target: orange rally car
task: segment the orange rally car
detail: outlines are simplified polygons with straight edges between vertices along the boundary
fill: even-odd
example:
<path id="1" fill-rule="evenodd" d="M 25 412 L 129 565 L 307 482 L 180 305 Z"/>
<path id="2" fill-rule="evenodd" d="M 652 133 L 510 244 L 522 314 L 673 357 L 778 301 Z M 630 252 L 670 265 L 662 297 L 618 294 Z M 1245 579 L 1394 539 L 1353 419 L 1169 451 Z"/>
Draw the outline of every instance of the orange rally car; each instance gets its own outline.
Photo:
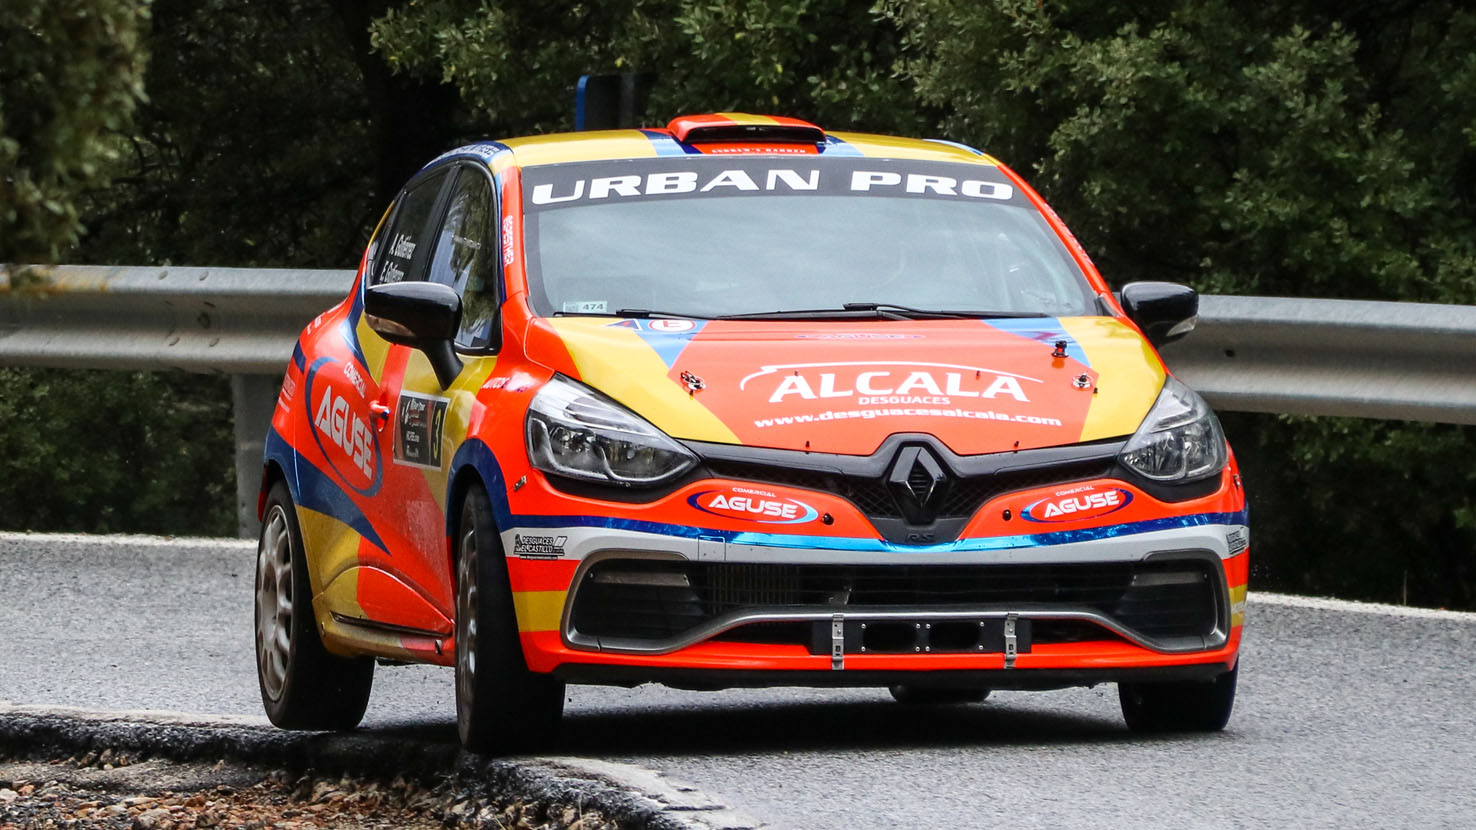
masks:
<path id="1" fill-rule="evenodd" d="M 713 688 L 786 684 L 886 686 L 902 703 L 973 702 L 994 689 L 1042 689 L 1116 681 L 1128 726 L 1142 730 L 1223 728 L 1233 704 L 1248 568 L 1248 516 L 1240 478 L 1217 418 L 1198 395 L 1169 375 L 1154 348 L 1193 329 L 1198 297 L 1182 285 L 1134 282 L 1114 294 L 1055 214 L 1018 176 L 992 157 L 956 143 L 830 132 L 798 119 L 719 113 L 678 118 L 665 128 L 553 135 L 463 146 L 432 161 L 398 195 L 373 236 L 349 296 L 305 328 L 286 371 L 266 448 L 256 586 L 256 642 L 262 698 L 271 721 L 285 728 L 352 728 L 363 717 L 376 659 L 455 666 L 459 736 L 474 751 L 525 751 L 555 735 L 568 682 Z"/>

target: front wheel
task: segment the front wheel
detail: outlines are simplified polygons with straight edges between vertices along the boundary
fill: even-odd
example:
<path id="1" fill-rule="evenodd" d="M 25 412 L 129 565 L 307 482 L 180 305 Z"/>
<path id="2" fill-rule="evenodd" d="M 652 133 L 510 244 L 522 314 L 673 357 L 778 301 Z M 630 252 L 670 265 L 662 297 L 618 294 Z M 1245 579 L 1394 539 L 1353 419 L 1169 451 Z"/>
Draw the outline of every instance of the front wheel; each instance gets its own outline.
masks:
<path id="1" fill-rule="evenodd" d="M 1232 712 L 1236 690 L 1238 663 L 1236 668 L 1209 681 L 1189 681 L 1154 683 L 1118 683 L 1122 712 L 1129 728 L 1135 732 L 1214 732 L 1224 728 Z"/>
<path id="2" fill-rule="evenodd" d="M 316 625 L 304 548 L 291 497 L 285 484 L 278 481 L 269 492 L 258 550 L 255 586 L 255 642 L 260 692 L 268 719 L 279 728 L 306 730 L 346 730 L 354 728 L 364 716 L 372 685 L 374 665 L 369 658 L 344 658 L 328 653 L 321 640 Z"/>
<path id="3" fill-rule="evenodd" d="M 505 754 L 536 751 L 550 744 L 556 736 L 564 702 L 564 684 L 548 675 L 533 673 L 527 668 L 520 641 L 504 554 L 487 495 L 480 485 L 471 487 L 462 505 L 458 527 L 456 607 L 456 697 L 458 730 L 461 743 L 470 752 Z"/>

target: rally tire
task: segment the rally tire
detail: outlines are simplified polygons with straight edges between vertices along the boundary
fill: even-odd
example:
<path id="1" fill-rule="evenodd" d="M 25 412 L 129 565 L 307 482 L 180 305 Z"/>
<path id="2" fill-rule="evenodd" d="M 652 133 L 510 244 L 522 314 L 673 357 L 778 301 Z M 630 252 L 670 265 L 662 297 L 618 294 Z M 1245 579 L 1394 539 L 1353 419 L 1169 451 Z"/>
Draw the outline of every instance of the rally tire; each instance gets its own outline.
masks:
<path id="1" fill-rule="evenodd" d="M 257 560 L 255 586 L 255 640 L 259 687 L 268 719 L 279 728 L 299 730 L 350 730 L 362 720 L 372 688 L 374 664 L 370 658 L 343 658 L 327 652 L 320 637 L 312 605 L 312 595 L 303 543 L 290 493 L 283 481 L 272 486 L 265 507 Z"/>
<path id="2" fill-rule="evenodd" d="M 988 697 L 990 690 L 986 688 L 943 688 L 900 684 L 887 687 L 896 702 L 906 705 L 951 705 L 980 703 Z"/>
<path id="3" fill-rule="evenodd" d="M 549 746 L 556 739 L 564 703 L 565 685 L 551 676 L 532 672 L 526 666 L 513 605 L 506 560 L 487 495 L 479 484 L 471 486 L 461 507 L 456 539 L 456 695 L 458 734 L 463 747 L 472 752 L 503 755 L 536 752 Z"/>
<path id="4" fill-rule="evenodd" d="M 1156 683 L 1118 683 L 1121 708 L 1129 729 L 1142 733 L 1187 732 L 1212 732 L 1222 730 L 1227 724 L 1233 708 L 1238 670 L 1238 666 L 1210 681 L 1191 681 Z"/>

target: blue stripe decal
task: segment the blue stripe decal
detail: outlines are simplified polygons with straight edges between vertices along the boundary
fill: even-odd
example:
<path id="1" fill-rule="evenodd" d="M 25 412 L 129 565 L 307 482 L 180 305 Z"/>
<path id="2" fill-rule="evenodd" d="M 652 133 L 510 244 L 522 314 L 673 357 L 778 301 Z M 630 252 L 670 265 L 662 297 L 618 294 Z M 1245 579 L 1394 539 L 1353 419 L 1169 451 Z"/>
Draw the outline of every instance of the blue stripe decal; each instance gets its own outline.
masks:
<path id="1" fill-rule="evenodd" d="M 913 546 L 890 543 L 880 539 L 746 532 L 588 515 L 533 515 L 513 514 L 509 509 L 505 479 L 495 457 L 484 443 L 472 438 L 462 445 L 452 462 L 450 480 L 455 481 L 459 470 L 471 465 L 486 483 L 498 526 L 503 529 L 581 527 L 602 528 L 683 538 L 720 538 L 729 543 L 778 548 L 819 549 L 906 554 L 930 554 L 1025 549 L 1117 538 L 1164 530 L 1219 525 L 1248 525 L 1248 510 L 1231 513 L 1208 513 L 1156 519 L 1084 529 L 1011 536 L 965 539 L 943 544 Z M 447 510 L 448 536 L 452 531 L 450 524 L 452 511 Z"/>
<path id="2" fill-rule="evenodd" d="M 496 141 L 483 141 L 459 147 L 448 151 L 433 159 L 422 167 L 420 172 L 453 158 L 471 158 L 479 160 L 489 165 L 495 157 L 503 153 L 511 152 L 511 148 L 506 145 Z"/>
<path id="3" fill-rule="evenodd" d="M 683 351 L 708 322 L 707 320 L 627 319 L 610 325 L 614 327 L 628 328 L 636 332 L 646 344 L 658 354 L 669 369 L 673 367 Z M 678 331 L 660 330 L 656 328 L 664 326 L 691 326 L 684 330 Z"/>
<path id="4" fill-rule="evenodd" d="M 960 149 L 968 152 L 976 156 L 985 156 L 983 152 L 971 146 L 957 142 L 941 139 L 932 138 L 923 140 L 928 142 Z"/>
<path id="5" fill-rule="evenodd" d="M 265 443 L 263 466 L 275 461 L 284 473 L 290 494 L 295 503 L 300 503 L 299 493 L 300 489 L 297 472 L 296 453 L 275 427 L 270 427 Z"/>
<path id="6" fill-rule="evenodd" d="M 880 539 L 759 533 L 712 529 L 592 516 L 560 516 L 510 515 L 511 526 L 548 528 L 567 527 L 594 527 L 688 538 L 720 538 L 734 544 L 781 548 L 820 549 L 907 554 L 931 554 L 1035 548 L 1129 536 L 1150 532 L 1188 527 L 1248 523 L 1246 512 L 1199 514 L 1077 530 L 1027 535 L 966 539 L 944 544 L 914 546 L 891 543 Z"/>
<path id="7" fill-rule="evenodd" d="M 678 156 L 700 154 L 696 148 L 679 142 L 671 136 L 657 131 L 644 129 L 639 131 L 650 140 L 656 150 L 658 156 Z"/>
<path id="8" fill-rule="evenodd" d="M 1074 338 L 1065 331 L 1057 318 L 1046 320 L 1038 318 L 1003 318 L 985 321 L 985 325 L 1005 333 L 1039 342 L 1047 349 L 1052 349 L 1055 343 L 1062 340 L 1067 341 L 1067 356 L 1090 368 L 1090 363 L 1084 350 Z"/>
<path id="9" fill-rule="evenodd" d="M 368 519 L 345 490 L 338 486 L 330 475 L 298 457 L 299 490 L 297 500 L 299 505 L 330 516 L 347 525 L 381 550 L 387 555 L 391 555 Z"/>
<path id="10" fill-rule="evenodd" d="M 856 148 L 848 143 L 828 134 L 825 141 L 818 149 L 822 155 L 841 157 L 863 157 L 862 153 Z"/>
<path id="11" fill-rule="evenodd" d="M 339 334 L 346 347 L 350 350 L 358 366 L 368 372 L 367 361 L 356 332 L 358 319 L 362 311 L 362 298 L 356 297 L 354 307 L 351 311 L 349 318 L 339 324 Z"/>
<path id="12" fill-rule="evenodd" d="M 299 370 L 305 369 L 305 356 L 300 339 L 295 345 L 292 357 L 292 364 L 296 366 Z"/>

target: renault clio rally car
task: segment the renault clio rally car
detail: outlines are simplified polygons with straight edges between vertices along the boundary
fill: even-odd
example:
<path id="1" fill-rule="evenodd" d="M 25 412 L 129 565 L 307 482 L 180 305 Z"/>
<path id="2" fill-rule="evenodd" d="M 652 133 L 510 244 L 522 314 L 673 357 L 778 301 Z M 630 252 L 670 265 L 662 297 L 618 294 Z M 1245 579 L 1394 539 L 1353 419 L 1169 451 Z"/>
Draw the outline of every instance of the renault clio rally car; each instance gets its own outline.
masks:
<path id="1" fill-rule="evenodd" d="M 666 128 L 555 135 L 461 146 L 426 165 L 394 200 L 368 246 L 349 296 L 304 329 L 284 378 L 265 453 L 255 615 L 260 690 L 270 720 L 285 728 L 353 728 L 365 712 L 375 661 L 454 665 L 459 736 L 474 751 L 532 749 L 556 732 L 567 682 L 712 688 L 787 684 L 888 687 L 901 702 L 979 701 L 992 689 L 1044 689 L 1115 681 L 1131 729 L 1219 730 L 1232 708 L 1248 569 L 1247 501 L 1220 425 L 1201 397 L 1168 374 L 1154 348 L 1192 330 L 1198 299 L 1187 287 L 1134 282 L 1115 295 L 1056 215 L 1018 176 L 992 157 L 955 143 L 829 132 L 797 119 L 720 113 L 676 118 Z"/>

